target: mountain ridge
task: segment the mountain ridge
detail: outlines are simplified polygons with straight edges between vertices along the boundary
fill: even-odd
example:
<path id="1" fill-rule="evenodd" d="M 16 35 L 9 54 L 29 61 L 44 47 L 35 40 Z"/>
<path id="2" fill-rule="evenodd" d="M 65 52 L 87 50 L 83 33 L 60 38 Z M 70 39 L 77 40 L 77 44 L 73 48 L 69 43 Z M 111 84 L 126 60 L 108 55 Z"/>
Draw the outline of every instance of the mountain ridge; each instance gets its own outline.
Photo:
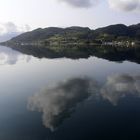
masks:
<path id="1" fill-rule="evenodd" d="M 65 28 L 55 27 L 42 28 L 38 28 L 32 31 L 26 32 L 17 36 L 6 42 L 4 43 L 15 44 L 38 44 L 43 44 L 47 45 L 53 43 L 51 44 L 68 43 L 76 43 L 74 42 L 81 43 L 81 44 L 84 43 L 94 42 L 98 40 L 114 41 L 115 40 L 140 40 L 140 23 L 136 24 L 135 24 L 128 26 L 127 26 L 123 24 L 116 24 L 103 27 L 93 30 L 87 27 L 73 26 Z"/>

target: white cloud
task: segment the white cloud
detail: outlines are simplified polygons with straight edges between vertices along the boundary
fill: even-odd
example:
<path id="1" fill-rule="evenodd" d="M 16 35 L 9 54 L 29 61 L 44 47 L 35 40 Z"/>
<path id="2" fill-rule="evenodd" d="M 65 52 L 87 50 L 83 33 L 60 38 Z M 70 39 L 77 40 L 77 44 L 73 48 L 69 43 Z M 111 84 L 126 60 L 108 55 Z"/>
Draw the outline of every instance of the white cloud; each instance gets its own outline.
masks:
<path id="1" fill-rule="evenodd" d="M 140 9 L 140 0 L 108 0 L 110 7 L 117 10 L 127 11 L 131 11 L 138 10 Z"/>
<path id="2" fill-rule="evenodd" d="M 22 32 L 29 31 L 30 30 L 30 26 L 28 25 L 18 26 L 16 25 L 12 22 L 8 22 L 6 23 L 0 23 L 0 34 L 5 34 L 9 33 Z"/>
<path id="3" fill-rule="evenodd" d="M 16 25 L 12 22 L 9 22 L 5 23 L 0 23 L 0 42 L 5 41 L 11 39 L 11 38 L 16 36 L 22 33 L 30 30 L 30 26 L 28 25 L 18 26 Z"/>

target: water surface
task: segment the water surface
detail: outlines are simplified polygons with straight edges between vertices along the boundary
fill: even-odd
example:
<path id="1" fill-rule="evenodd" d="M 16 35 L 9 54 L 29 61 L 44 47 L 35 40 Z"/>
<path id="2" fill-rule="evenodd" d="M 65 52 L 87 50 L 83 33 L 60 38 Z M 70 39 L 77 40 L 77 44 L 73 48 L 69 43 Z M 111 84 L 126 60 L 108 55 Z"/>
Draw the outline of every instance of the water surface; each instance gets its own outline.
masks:
<path id="1" fill-rule="evenodd" d="M 140 67 L 139 63 L 128 61 L 130 60 L 120 61 L 115 61 L 105 58 L 98 58 L 94 56 L 89 56 L 85 58 L 84 57 L 76 59 L 77 58 L 59 57 L 54 59 L 45 57 L 38 57 L 29 53 L 23 53 L 4 46 L 0 46 L 0 115 L 0 139 L 5 140 L 81 140 L 92 140 L 117 139 L 118 140 L 139 139 L 140 137 Z"/>

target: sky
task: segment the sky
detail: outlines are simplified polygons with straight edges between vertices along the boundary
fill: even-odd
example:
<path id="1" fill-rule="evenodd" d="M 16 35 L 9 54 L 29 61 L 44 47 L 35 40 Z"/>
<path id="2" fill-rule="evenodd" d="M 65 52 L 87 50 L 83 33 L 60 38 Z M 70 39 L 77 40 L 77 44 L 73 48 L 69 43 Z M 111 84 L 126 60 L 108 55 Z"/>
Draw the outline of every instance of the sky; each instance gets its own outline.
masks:
<path id="1" fill-rule="evenodd" d="M 92 29 L 94 29 L 112 24 L 115 24 L 122 23 L 127 25 L 136 24 L 140 22 L 140 0 L 1 0 L 0 3 L 0 35 L 2 34 L 13 33 L 20 33 L 24 31 L 28 31 L 39 27 L 43 28 L 52 26 L 59 27 L 79 26 L 88 27 Z"/>

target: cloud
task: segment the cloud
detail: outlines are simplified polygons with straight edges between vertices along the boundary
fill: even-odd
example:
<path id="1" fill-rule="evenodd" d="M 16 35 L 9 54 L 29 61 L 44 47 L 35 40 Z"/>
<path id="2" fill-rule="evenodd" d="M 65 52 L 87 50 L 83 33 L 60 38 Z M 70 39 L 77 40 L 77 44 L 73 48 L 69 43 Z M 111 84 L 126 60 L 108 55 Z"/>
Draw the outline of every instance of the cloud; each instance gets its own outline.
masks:
<path id="1" fill-rule="evenodd" d="M 30 30 L 30 26 L 28 25 L 21 26 L 21 27 L 16 25 L 12 22 L 9 22 L 5 23 L 0 23 L 0 42 L 6 41 L 22 33 Z"/>
<path id="2" fill-rule="evenodd" d="M 125 11 L 129 11 L 140 10 L 140 0 L 108 0 L 110 7 L 114 9 Z"/>
<path id="3" fill-rule="evenodd" d="M 113 105 L 117 105 L 119 100 L 126 97 L 128 95 L 135 95 L 140 97 L 140 77 L 139 75 L 137 76 L 130 75 L 126 74 L 122 75 L 117 75 L 109 76 L 104 86 L 101 90 L 101 96 L 105 99 L 109 100 Z"/>
<path id="4" fill-rule="evenodd" d="M 0 23 L 0 34 L 14 33 L 18 32 L 22 33 L 21 32 L 29 31 L 30 30 L 30 26 L 28 25 L 21 26 L 21 27 L 16 25 L 12 22 L 8 22 L 6 23 Z"/>
<path id="5" fill-rule="evenodd" d="M 76 79 L 71 79 L 67 81 L 60 83 L 52 87 L 49 87 L 40 91 L 40 92 L 32 96 L 29 100 L 28 105 L 28 109 L 32 111 L 36 111 L 36 110 L 43 113 L 42 117 L 44 126 L 53 130 L 64 121 L 65 118 L 69 117 L 79 103 L 83 102 L 87 99 L 93 94 L 96 94 L 98 90 L 98 86 L 96 82 L 97 81 L 92 80 L 88 78 L 74 78 Z"/>
<path id="6" fill-rule="evenodd" d="M 116 10 L 127 11 L 129 11 L 140 10 L 140 0 L 106 0 L 109 4 L 110 7 Z M 94 6 L 96 6 L 99 2 L 103 2 L 100 0 L 58 0 L 58 1 L 67 3 L 68 5 L 79 8 L 88 8 Z"/>
<path id="7" fill-rule="evenodd" d="M 4 33 L 11 32 L 18 32 L 18 28 L 17 27 L 14 23 L 10 22 L 3 24 L 0 25 L 4 27 L 1 27 L 1 29 Z"/>
<path id="8" fill-rule="evenodd" d="M 60 0 L 58 1 L 64 2 L 70 5 L 70 6 L 82 8 L 86 8 L 97 5 L 98 4 L 100 0 Z"/>

